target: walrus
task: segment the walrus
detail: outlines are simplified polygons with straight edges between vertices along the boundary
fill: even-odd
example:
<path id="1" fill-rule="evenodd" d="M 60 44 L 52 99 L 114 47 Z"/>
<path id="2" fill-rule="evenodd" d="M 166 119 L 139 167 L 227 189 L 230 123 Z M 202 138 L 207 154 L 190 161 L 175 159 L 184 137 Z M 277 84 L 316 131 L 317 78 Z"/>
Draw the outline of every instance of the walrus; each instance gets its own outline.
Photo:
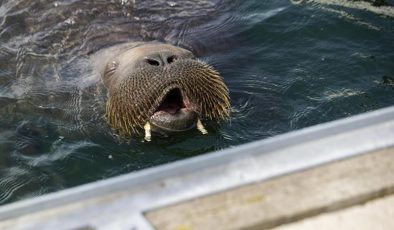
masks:
<path id="1" fill-rule="evenodd" d="M 217 121 L 229 119 L 230 101 L 228 89 L 219 73 L 211 66 L 197 59 L 191 51 L 169 44 L 154 42 L 130 42 L 105 49 L 94 56 L 94 68 L 98 70 L 102 82 L 107 90 L 107 96 L 105 118 L 113 130 L 122 137 L 129 137 L 141 134 L 145 130 L 145 141 L 151 141 L 151 130 L 155 133 L 168 133 L 185 131 L 197 127 L 203 134 L 208 133 L 201 121 L 206 119 Z"/>

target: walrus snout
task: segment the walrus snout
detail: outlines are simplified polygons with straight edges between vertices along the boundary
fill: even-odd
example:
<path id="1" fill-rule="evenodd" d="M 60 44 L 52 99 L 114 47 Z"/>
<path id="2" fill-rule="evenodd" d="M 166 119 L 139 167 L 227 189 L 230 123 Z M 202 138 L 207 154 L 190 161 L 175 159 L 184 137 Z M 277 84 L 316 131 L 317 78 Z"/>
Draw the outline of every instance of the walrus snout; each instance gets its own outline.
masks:
<path id="1" fill-rule="evenodd" d="M 204 119 L 217 121 L 227 119 L 229 115 L 230 105 L 228 89 L 219 73 L 211 66 L 195 58 L 192 52 L 172 45 L 156 43 L 129 43 L 107 51 L 112 54 L 103 60 L 97 62 L 101 69 L 103 83 L 108 91 L 105 117 L 115 132 L 124 137 L 128 137 L 140 133 L 145 130 L 145 139 L 150 140 L 152 130 L 161 133 L 170 131 L 175 132 L 184 131 L 195 127 L 204 134 L 208 132 L 201 123 Z"/>

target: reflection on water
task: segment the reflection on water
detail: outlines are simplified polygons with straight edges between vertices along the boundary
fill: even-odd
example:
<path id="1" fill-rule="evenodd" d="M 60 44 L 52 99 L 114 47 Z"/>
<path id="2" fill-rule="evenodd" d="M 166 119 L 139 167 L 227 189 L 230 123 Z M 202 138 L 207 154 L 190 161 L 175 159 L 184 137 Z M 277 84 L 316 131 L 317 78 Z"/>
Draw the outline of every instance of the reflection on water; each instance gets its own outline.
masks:
<path id="1" fill-rule="evenodd" d="M 91 1 L 68 0 L 54 1 L 11 0 L 0 3 L 0 204 L 6 203 L 157 165 L 264 138 L 324 122 L 392 105 L 394 101 L 393 81 L 394 67 L 393 19 L 389 16 L 356 8 L 323 3 L 327 1 L 291 1 L 283 0 L 259 1 L 255 0 L 237 1 L 224 0 L 192 1 L 137 0 Z M 152 143 L 143 143 L 141 137 L 126 143 L 120 143 L 112 135 L 103 118 L 105 92 L 96 77 L 91 73 L 89 55 L 104 47 L 131 40 L 157 40 L 174 44 L 190 49 L 221 72 L 229 86 L 233 109 L 231 120 L 218 127 L 208 127 L 210 133 L 204 137 L 195 130 L 166 138 L 156 138 Z M 384 9 L 392 12 L 392 6 L 386 4 Z"/>

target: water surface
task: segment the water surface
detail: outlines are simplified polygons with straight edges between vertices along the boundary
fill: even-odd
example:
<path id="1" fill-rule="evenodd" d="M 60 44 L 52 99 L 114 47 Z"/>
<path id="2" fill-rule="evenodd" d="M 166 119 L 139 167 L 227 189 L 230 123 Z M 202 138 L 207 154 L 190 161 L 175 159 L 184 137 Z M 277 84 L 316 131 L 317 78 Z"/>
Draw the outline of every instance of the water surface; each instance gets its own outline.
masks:
<path id="1" fill-rule="evenodd" d="M 7 203 L 158 165 L 265 138 L 317 124 L 389 106 L 394 104 L 394 22 L 392 17 L 354 8 L 309 1 L 268 0 L 264 1 L 255 0 L 165 1 L 160 0 L 142 1 L 113 0 L 109 1 L 64 0 L 60 1 L 2 0 L 0 9 L 0 204 Z M 91 73 L 89 56 L 98 50 L 118 43 L 132 41 L 160 41 L 178 45 L 191 50 L 201 59 L 211 64 L 220 71 L 230 89 L 233 111 L 231 120 L 218 128 L 208 127 L 209 134 L 204 136 L 195 130 L 166 138 L 156 138 L 150 143 L 144 143 L 141 137 L 122 144 L 112 135 L 103 118 L 105 94 L 100 88 Z"/>

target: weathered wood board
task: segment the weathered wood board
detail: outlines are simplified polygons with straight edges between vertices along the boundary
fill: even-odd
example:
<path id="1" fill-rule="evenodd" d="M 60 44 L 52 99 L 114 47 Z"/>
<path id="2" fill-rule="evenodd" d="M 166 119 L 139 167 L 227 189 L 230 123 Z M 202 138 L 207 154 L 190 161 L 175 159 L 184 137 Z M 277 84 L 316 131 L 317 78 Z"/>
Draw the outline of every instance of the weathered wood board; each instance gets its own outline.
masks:
<path id="1" fill-rule="evenodd" d="M 173 230 L 200 229 L 262 229 L 273 228 L 285 224 L 315 217 L 321 214 L 335 212 L 372 201 L 394 193 L 394 147 L 340 161 L 262 182 L 245 186 L 204 197 L 149 211 L 145 213 L 145 217 L 159 230 L 169 229 Z M 371 211 L 365 210 L 358 218 L 355 211 L 350 214 L 340 214 L 346 218 L 353 218 L 348 220 L 334 222 L 345 224 L 350 221 L 357 222 L 354 218 L 365 219 L 365 215 Z M 380 205 L 371 205 L 372 210 L 379 210 Z M 393 221 L 386 223 L 394 228 Z M 294 224 L 295 226 L 282 229 L 298 229 Z M 328 221 L 328 217 L 318 223 Z M 386 202 L 393 202 L 393 197 Z M 379 217 L 379 212 L 374 214 Z"/>

